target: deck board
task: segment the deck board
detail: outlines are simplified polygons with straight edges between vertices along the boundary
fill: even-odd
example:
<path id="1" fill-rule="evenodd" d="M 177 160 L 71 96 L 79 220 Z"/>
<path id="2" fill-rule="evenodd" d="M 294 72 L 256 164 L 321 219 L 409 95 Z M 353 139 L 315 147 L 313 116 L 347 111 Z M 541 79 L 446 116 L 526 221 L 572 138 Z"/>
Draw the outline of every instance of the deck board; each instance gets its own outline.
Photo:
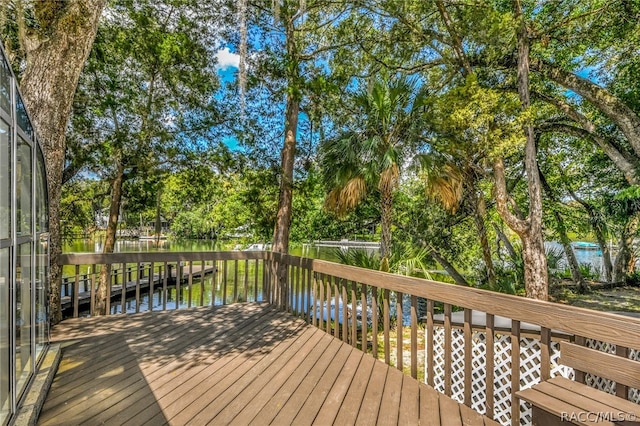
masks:
<path id="1" fill-rule="evenodd" d="M 490 424 L 487 419 L 430 388 L 297 318 L 266 304 L 246 303 L 215 307 L 202 307 L 182 310 L 68 320 L 54 328 L 51 340 L 63 344 L 63 358 L 39 418 L 39 425 L 98 424 L 115 425 L 294 424 Z"/>

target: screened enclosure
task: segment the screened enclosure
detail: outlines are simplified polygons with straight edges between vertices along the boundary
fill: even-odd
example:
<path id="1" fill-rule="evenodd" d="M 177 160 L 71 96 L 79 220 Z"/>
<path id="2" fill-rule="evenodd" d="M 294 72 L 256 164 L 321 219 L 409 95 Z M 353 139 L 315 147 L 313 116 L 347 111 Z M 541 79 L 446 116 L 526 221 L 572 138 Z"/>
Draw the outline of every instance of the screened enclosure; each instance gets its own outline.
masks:
<path id="1" fill-rule="evenodd" d="M 7 424 L 20 407 L 20 402 L 28 387 L 48 342 L 49 325 L 48 314 L 48 199 L 44 158 L 14 77 L 3 50 L 0 65 L 0 425 Z"/>

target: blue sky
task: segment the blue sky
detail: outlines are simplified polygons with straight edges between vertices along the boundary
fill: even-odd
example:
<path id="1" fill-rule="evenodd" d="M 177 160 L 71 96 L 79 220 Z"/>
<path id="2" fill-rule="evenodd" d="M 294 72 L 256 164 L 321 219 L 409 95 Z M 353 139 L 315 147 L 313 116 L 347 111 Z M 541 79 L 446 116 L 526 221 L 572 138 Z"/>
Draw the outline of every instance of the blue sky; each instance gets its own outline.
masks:
<path id="1" fill-rule="evenodd" d="M 232 52 L 226 47 L 220 50 L 215 54 L 218 61 L 216 65 L 217 71 L 222 84 L 231 83 L 236 80 L 236 74 L 238 70 L 239 62 L 239 55 Z M 225 137 L 222 142 L 232 150 L 238 150 L 239 148 L 237 139 L 233 137 Z"/>

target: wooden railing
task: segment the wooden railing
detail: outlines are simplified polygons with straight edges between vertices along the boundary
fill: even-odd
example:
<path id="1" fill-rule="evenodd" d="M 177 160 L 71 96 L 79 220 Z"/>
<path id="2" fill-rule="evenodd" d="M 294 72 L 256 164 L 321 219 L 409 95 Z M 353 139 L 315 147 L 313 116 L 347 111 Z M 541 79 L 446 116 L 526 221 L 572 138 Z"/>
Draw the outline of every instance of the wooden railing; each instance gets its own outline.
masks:
<path id="1" fill-rule="evenodd" d="M 454 352 L 453 337 L 456 331 L 462 335 L 463 378 L 455 377 L 457 383 L 462 385 L 461 402 L 505 423 L 504 417 L 498 418 L 493 396 L 502 386 L 493 375 L 498 369 L 495 350 L 497 339 L 508 335 L 510 344 L 509 358 L 499 362 L 508 364 L 510 382 L 507 386 L 510 402 L 509 423 L 520 425 L 521 405 L 515 394 L 522 387 L 521 343 L 533 333 L 537 335 L 539 350 L 538 359 L 528 360 L 537 372 L 537 381 L 549 379 L 557 366 L 552 361 L 552 348 L 556 340 L 570 340 L 582 345 L 590 345 L 618 356 L 640 358 L 640 319 L 514 296 L 427 280 L 390 274 L 318 260 L 273 254 L 274 270 L 278 271 L 270 301 L 330 333 L 415 377 L 424 375 L 426 383 L 433 386 L 441 382 L 441 390 L 448 396 L 453 396 L 454 370 L 452 363 Z M 484 377 L 481 396 L 476 395 L 472 382 L 477 381 L 478 369 L 473 363 L 478 351 L 482 351 Z M 442 367 L 436 375 L 436 332 L 444 331 Z M 639 391 L 619 385 L 614 388 L 617 395 L 638 402 Z M 575 380 L 597 384 L 599 380 L 576 370 Z M 424 332 L 425 362 L 421 363 L 417 337 Z M 479 313 L 483 320 L 481 326 L 473 322 L 474 312 Z M 454 311 L 464 319 L 454 326 Z M 477 330 L 480 326 L 484 340 L 479 346 Z M 496 326 L 498 321 L 509 325 Z"/>
<path id="2" fill-rule="evenodd" d="M 538 381 L 549 379 L 558 370 L 554 351 L 558 340 L 567 340 L 625 357 L 640 357 L 640 319 L 421 279 L 390 274 L 318 260 L 267 252 L 213 252 L 209 253 L 124 253 L 108 255 L 62 255 L 62 265 L 76 265 L 71 309 L 73 316 L 78 315 L 80 278 L 79 270 L 101 264 L 117 265 L 124 275 L 132 265 L 134 272 L 124 292 L 115 285 L 109 287 L 110 313 L 137 312 L 145 307 L 139 294 L 156 295 L 156 301 L 146 309 L 175 309 L 197 305 L 222 304 L 238 301 L 267 301 L 348 343 L 419 379 L 504 424 L 519 424 L 524 413 L 515 392 L 533 383 L 525 382 L 521 372 L 532 368 Z M 536 341 L 535 356 L 522 365 L 522 344 L 534 334 Z M 637 398 L 640 391 L 617 385 L 614 392 L 627 400 Z M 507 391 L 507 421 L 492 396 Z M 574 377 L 578 382 L 597 383 L 596 379 L 576 370 Z M 497 354 L 497 342 L 507 342 L 507 351 Z M 495 377 L 496 371 L 508 369 L 507 379 Z M 143 267 L 147 267 L 147 280 L 135 273 Z M 99 267 L 91 275 L 93 289 Z M 462 360 L 461 364 L 455 366 L 453 359 Z M 196 274 L 201 268 L 203 279 Z M 485 371 L 479 378 L 478 369 Z"/>
<path id="3" fill-rule="evenodd" d="M 265 301 L 269 287 L 264 285 L 270 272 L 268 265 L 269 252 L 232 252 L 190 252 L 174 253 L 168 252 L 96 254 L 65 254 L 60 257 L 60 264 L 64 267 L 73 267 L 75 275 L 63 277 L 62 309 L 66 316 L 76 317 L 90 314 L 94 309 L 96 291 L 101 271 L 108 266 L 110 271 L 106 288 L 107 314 L 139 312 L 143 310 L 163 310 L 194 306 L 226 304 L 241 301 Z M 81 274 L 85 269 L 91 272 Z"/>

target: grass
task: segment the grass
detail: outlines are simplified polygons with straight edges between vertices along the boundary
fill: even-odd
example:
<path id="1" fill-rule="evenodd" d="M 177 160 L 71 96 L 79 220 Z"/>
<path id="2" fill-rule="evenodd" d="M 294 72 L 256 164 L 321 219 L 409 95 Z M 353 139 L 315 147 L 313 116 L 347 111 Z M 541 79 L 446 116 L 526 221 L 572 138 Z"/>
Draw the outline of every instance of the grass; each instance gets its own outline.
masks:
<path id="1" fill-rule="evenodd" d="M 422 325 L 418 325 L 417 336 L 417 352 L 418 380 L 424 383 L 425 377 L 425 327 Z M 411 375 L 411 326 L 404 326 L 402 332 L 402 345 L 403 373 L 409 376 Z M 395 367 L 397 364 L 397 339 L 398 335 L 396 327 L 392 327 L 389 332 L 390 348 L 390 365 Z M 384 361 L 385 357 L 384 346 L 384 331 L 378 331 L 378 359 Z"/>
<path id="2" fill-rule="evenodd" d="M 601 311 L 610 311 L 640 313 L 640 287 L 632 287 L 628 286 L 611 289 L 603 289 L 595 290 L 588 294 L 578 294 L 568 289 L 564 289 L 554 295 L 554 301 L 560 303 Z"/>

